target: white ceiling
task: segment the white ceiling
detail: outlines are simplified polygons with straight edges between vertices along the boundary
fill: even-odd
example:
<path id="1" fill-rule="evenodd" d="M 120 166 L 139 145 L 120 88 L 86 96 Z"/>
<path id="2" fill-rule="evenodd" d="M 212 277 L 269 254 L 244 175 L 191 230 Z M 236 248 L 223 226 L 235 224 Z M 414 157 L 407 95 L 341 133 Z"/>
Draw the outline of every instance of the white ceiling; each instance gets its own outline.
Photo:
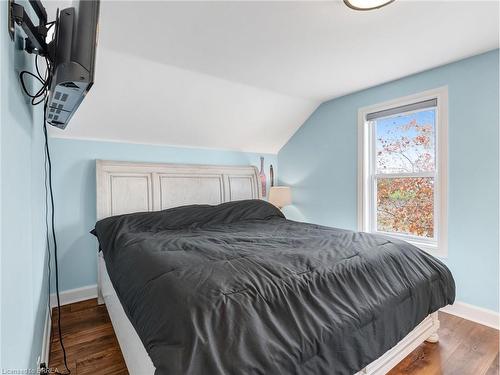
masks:
<path id="1" fill-rule="evenodd" d="M 499 6 L 497 1 L 411 1 L 397 0 L 386 8 L 369 12 L 354 12 L 339 1 L 332 0 L 320 2 L 184 2 L 104 1 L 101 6 L 100 41 L 95 85 L 65 132 L 53 130 L 52 135 L 62 137 L 90 138 L 267 152 L 277 152 L 289 138 L 322 101 L 366 88 L 496 48 L 499 42 Z M 48 4 L 49 13 L 57 2 Z"/>

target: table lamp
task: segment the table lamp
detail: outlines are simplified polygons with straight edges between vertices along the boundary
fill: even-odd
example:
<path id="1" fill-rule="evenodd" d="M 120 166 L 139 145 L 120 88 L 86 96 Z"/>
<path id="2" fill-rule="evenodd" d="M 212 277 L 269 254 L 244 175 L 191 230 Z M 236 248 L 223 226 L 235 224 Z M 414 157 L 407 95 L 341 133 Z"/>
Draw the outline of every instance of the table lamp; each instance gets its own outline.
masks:
<path id="1" fill-rule="evenodd" d="M 270 188 L 269 195 L 268 199 L 270 203 L 281 209 L 286 206 L 291 204 L 292 201 L 291 196 L 291 191 L 290 187 L 280 186 L 275 186 Z"/>

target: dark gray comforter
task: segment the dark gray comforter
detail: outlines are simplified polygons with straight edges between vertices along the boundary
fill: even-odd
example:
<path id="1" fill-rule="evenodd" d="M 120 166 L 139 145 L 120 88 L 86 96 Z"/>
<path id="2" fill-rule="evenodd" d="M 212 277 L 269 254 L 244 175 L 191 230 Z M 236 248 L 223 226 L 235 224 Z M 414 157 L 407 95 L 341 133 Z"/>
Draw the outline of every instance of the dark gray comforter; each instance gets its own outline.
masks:
<path id="1" fill-rule="evenodd" d="M 439 261 L 408 243 L 384 237 L 286 220 L 280 211 L 264 201 L 252 200 L 228 203 L 217 206 L 189 206 L 151 213 L 141 213 L 111 217 L 98 222 L 95 229 L 111 280 L 125 310 L 155 365 L 157 375 L 277 374 L 353 374 L 391 348 L 429 314 L 454 301 L 455 285 L 449 270 Z"/>

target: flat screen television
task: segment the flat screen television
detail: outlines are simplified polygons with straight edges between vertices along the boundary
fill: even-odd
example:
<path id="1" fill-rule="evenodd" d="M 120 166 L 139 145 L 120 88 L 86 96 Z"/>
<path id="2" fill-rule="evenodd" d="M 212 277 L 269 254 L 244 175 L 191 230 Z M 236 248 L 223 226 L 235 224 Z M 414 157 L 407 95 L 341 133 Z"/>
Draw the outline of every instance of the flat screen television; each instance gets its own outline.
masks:
<path id="1" fill-rule="evenodd" d="M 97 43 L 100 0 L 79 0 L 75 6 L 63 9 L 58 13 L 55 25 L 54 38 L 48 47 L 52 65 L 52 79 L 50 84 L 48 101 L 47 118 L 48 123 L 59 128 L 64 129 L 94 83 L 94 73 Z"/>

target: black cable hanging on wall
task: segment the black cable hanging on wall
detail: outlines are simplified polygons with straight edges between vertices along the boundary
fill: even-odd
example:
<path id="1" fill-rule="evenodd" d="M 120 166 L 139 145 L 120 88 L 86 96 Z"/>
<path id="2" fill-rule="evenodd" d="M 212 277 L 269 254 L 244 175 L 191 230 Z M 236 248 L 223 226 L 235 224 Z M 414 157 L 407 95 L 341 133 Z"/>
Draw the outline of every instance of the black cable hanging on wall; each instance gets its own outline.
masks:
<path id="1" fill-rule="evenodd" d="M 35 66 L 36 74 L 25 70 L 21 71 L 19 76 L 22 87 L 27 96 L 31 98 L 31 104 L 35 106 L 43 103 L 43 122 L 44 144 L 44 158 L 45 202 L 46 212 L 45 210 L 46 243 L 48 255 L 48 262 L 47 266 L 48 270 L 49 306 L 50 307 L 51 258 L 49 229 L 48 218 L 48 210 L 50 201 L 50 226 L 54 252 L 55 280 L 57 307 L 58 323 L 57 321 L 59 342 L 63 353 L 64 366 L 67 372 L 63 373 L 56 371 L 55 374 L 66 375 L 72 374 L 67 363 L 67 357 L 62 335 L 61 326 L 61 309 L 59 287 L 59 277 L 57 247 L 57 240 L 55 230 L 55 209 L 52 179 L 52 165 L 49 146 L 46 122 L 47 117 L 48 97 L 49 89 L 52 78 L 52 67 L 49 59 L 45 57 L 46 70 L 44 75 L 41 74 L 38 60 L 40 55 L 36 55 L 34 64 Z M 34 94 L 29 92 L 26 85 L 25 78 L 27 76 L 31 77 L 37 82 L 41 84 L 41 88 Z M 42 373 L 48 373 L 49 369 L 45 369 Z"/>

